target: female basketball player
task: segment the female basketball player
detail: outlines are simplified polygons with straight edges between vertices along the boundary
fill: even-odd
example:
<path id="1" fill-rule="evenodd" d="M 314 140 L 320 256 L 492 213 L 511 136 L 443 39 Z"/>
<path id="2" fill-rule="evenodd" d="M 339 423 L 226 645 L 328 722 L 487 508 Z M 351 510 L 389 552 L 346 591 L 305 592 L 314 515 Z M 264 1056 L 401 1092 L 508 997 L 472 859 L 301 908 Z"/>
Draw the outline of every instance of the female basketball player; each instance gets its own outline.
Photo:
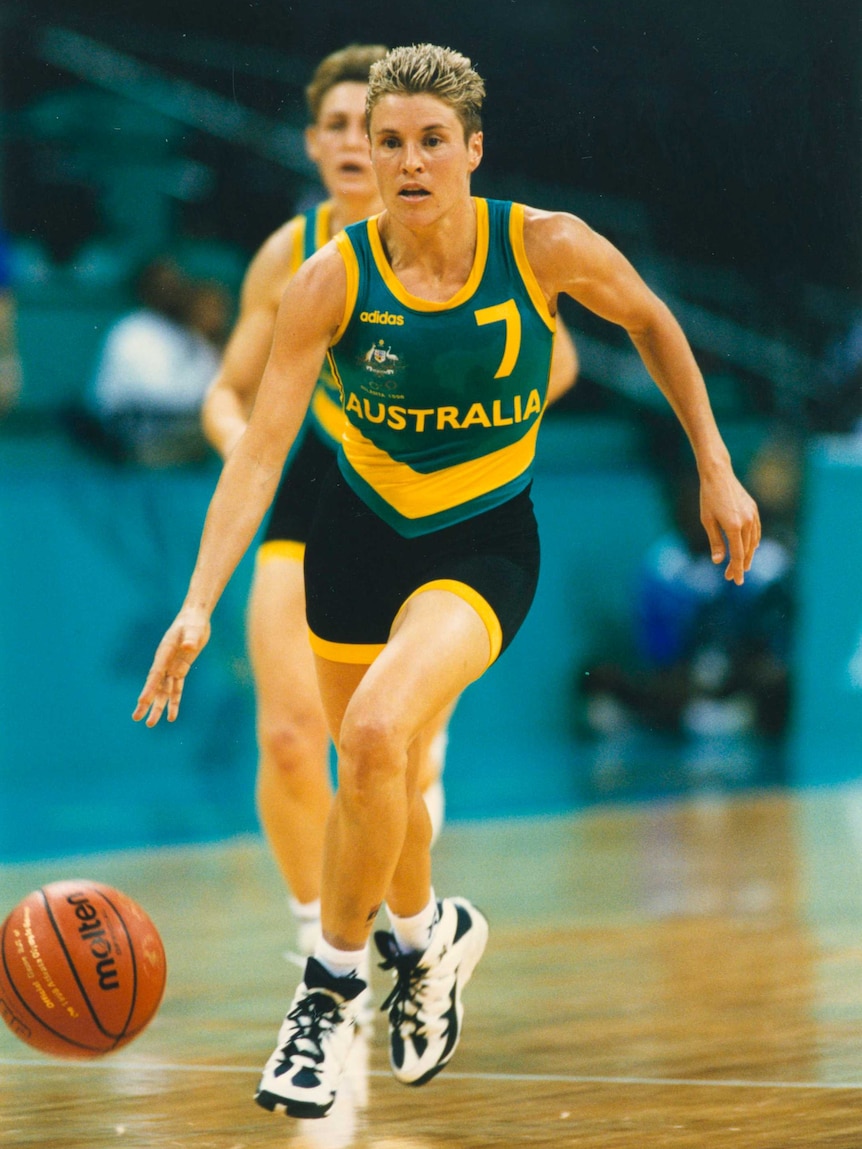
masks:
<path id="1" fill-rule="evenodd" d="M 324 830 L 331 800 L 327 727 L 306 630 L 302 560 L 322 481 L 335 458 L 344 420 L 337 383 L 324 363 L 299 440 L 279 486 L 257 556 L 248 613 L 249 646 L 257 697 L 257 728 L 260 758 L 257 782 L 258 810 L 270 847 L 291 892 L 299 952 L 310 955 L 320 933 L 319 902 Z M 383 46 L 354 44 L 328 55 L 317 67 L 306 90 L 308 112 L 307 147 L 329 196 L 326 201 L 286 223 L 266 240 L 250 265 L 243 284 L 239 317 L 203 411 L 204 430 L 212 443 L 225 459 L 244 432 L 271 346 L 279 303 L 287 285 L 302 263 L 343 228 L 383 209 L 366 142 L 365 103 L 369 67 L 387 52 Z M 446 716 L 442 715 L 437 728 L 428 732 L 423 745 L 418 781 L 437 832 L 443 815 L 442 766 Z M 577 361 L 569 334 L 563 330 L 555 345 L 549 402 L 573 384 Z"/>
<path id="2" fill-rule="evenodd" d="M 393 929 L 375 938 L 396 983 L 389 1000 L 391 1066 L 398 1080 L 415 1085 L 427 1081 L 451 1059 L 461 1033 L 461 991 L 484 949 L 488 924 L 468 900 L 435 898 L 431 883 L 429 818 L 416 783 L 416 746 L 431 723 L 508 645 L 529 609 L 538 576 L 538 542 L 529 494 L 530 470 L 549 374 L 558 296 L 562 293 L 626 330 L 689 437 L 698 467 L 702 516 L 715 563 L 727 558 L 726 577 L 741 584 L 760 538 L 758 509 L 736 478 L 713 416 L 701 374 L 678 323 L 617 250 L 574 216 L 470 197 L 470 178 L 482 159 L 482 81 L 465 57 L 447 49 L 424 45 L 393 50 L 371 68 L 367 99 L 368 135 L 384 210 L 377 219 L 352 226 L 299 268 L 283 296 L 271 352 L 250 422 L 228 460 L 211 504 L 185 604 L 160 645 L 134 715 L 152 723 L 177 716 L 185 675 L 209 637 L 211 611 L 274 495 L 287 450 L 298 433 L 325 356 L 338 380 L 347 418 L 337 464 L 326 480 L 306 549 L 307 618 L 323 702 L 339 757 L 339 785 L 326 827 L 321 904 L 323 932 L 258 1086 L 258 1103 L 299 1116 L 320 1116 L 330 1109 L 354 1030 L 363 979 L 356 973 L 372 922 L 385 899 Z"/>

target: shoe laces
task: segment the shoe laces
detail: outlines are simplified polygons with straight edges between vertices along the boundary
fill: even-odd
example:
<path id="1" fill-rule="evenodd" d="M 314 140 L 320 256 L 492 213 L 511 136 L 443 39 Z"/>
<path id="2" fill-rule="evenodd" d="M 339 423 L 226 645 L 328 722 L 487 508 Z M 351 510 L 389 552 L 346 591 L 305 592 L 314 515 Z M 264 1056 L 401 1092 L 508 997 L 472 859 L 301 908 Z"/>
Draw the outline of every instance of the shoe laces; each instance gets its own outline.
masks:
<path id="1" fill-rule="evenodd" d="M 334 1031 L 343 1020 L 342 1005 L 328 993 L 316 992 L 303 997 L 287 1014 L 287 1019 L 293 1023 L 293 1031 L 288 1041 L 281 1047 L 282 1063 L 302 1061 L 311 1068 L 317 1067 L 324 1060 L 323 1043 L 327 1035 Z"/>
<path id="2" fill-rule="evenodd" d="M 433 1017 L 442 1015 L 449 1007 L 449 994 L 443 979 L 431 977 L 430 972 L 419 960 L 421 955 L 415 953 L 401 954 L 391 952 L 380 965 L 381 970 L 395 970 L 396 978 L 395 985 L 381 1006 L 381 1011 L 389 1011 L 390 1023 L 401 1032 L 411 1031 L 419 1034 Z"/>

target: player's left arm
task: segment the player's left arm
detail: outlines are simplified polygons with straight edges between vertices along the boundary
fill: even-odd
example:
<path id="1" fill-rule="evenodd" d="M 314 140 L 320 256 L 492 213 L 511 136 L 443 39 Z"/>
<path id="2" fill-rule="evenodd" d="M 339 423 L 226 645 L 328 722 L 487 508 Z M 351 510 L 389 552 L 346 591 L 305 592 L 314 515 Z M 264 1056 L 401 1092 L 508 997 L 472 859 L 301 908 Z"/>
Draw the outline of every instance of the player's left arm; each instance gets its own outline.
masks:
<path id="1" fill-rule="evenodd" d="M 605 319 L 624 327 L 650 374 L 667 399 L 685 431 L 693 449 L 701 486 L 701 518 L 709 539 L 714 563 L 729 558 L 725 576 L 741 584 L 760 539 L 760 521 L 756 504 L 734 474 L 730 458 L 714 418 L 703 377 L 681 327 L 665 303 L 649 288 L 628 260 L 610 242 L 572 215 L 531 210 L 526 213 L 525 242 L 528 259 L 550 303 L 562 292 Z"/>

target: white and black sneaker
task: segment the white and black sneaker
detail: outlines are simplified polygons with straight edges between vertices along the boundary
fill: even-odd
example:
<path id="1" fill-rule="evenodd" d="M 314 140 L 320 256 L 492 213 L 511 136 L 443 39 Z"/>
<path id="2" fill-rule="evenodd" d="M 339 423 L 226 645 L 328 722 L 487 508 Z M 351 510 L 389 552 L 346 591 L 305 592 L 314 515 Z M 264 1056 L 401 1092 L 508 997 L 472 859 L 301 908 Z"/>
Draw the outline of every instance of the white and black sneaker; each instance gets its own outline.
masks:
<path id="1" fill-rule="evenodd" d="M 403 1083 L 418 1086 L 428 1082 L 448 1063 L 455 1051 L 460 1037 L 463 1014 L 461 994 L 485 948 L 488 935 L 487 919 L 464 898 L 449 898 L 438 902 L 438 919 L 425 952 L 402 954 L 392 932 L 378 931 L 374 940 L 383 958 L 381 969 L 394 971 L 395 986 L 381 1008 L 389 1011 L 390 1063 L 396 1079 Z"/>
<path id="2" fill-rule="evenodd" d="M 369 1035 L 373 1029 L 375 1010 L 370 984 L 371 978 L 371 965 L 369 949 L 367 944 L 358 969 L 358 976 L 365 981 L 365 987 L 358 1003 L 360 1007 L 357 1018 L 357 1025 Z M 283 956 L 286 961 L 304 970 L 308 959 L 313 953 L 316 942 L 320 935 L 320 926 L 318 918 L 316 923 L 316 932 L 314 936 L 308 935 L 304 937 L 301 928 L 298 935 L 299 952 L 290 950 L 284 951 Z M 304 949 L 304 943 L 311 943 L 311 950 Z"/>
<path id="3" fill-rule="evenodd" d="M 265 1066 L 255 1097 L 256 1102 L 271 1112 L 281 1107 L 291 1117 L 312 1118 L 324 1117 L 334 1103 L 339 1081 L 355 1036 L 361 996 L 367 987 L 365 981 L 355 976 L 335 978 L 314 957 L 307 960 L 303 981 L 297 989 L 290 1008 L 279 1031 L 277 1046 Z"/>

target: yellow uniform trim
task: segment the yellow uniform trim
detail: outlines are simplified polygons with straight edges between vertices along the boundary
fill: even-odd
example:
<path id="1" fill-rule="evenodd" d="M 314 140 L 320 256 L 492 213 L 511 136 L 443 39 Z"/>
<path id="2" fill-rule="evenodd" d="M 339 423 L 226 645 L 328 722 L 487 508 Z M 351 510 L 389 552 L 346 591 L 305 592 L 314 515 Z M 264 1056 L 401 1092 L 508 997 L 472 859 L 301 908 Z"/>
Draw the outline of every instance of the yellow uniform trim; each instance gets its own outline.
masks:
<path id="1" fill-rule="evenodd" d="M 291 278 L 295 275 L 304 261 L 304 246 L 306 221 L 304 216 L 297 216 L 297 225 L 293 232 L 289 271 Z"/>
<path id="2" fill-rule="evenodd" d="M 259 563 L 273 559 L 280 559 L 298 561 L 303 561 L 305 549 L 305 543 L 289 540 L 267 540 L 262 543 L 258 549 L 256 558 Z"/>
<path id="3" fill-rule="evenodd" d="M 346 234 L 342 231 L 335 238 L 335 242 L 344 262 L 347 279 L 347 285 L 344 312 L 340 323 L 331 342 L 331 346 L 339 341 L 347 327 L 353 314 L 358 294 L 359 282 L 359 269 L 356 254 Z"/>
<path id="4" fill-rule="evenodd" d="M 483 326 L 490 323 L 501 322 L 505 323 L 506 338 L 503 358 L 493 378 L 505 378 L 512 374 L 519 354 L 521 343 L 521 318 L 515 300 L 511 298 L 503 303 L 476 310 L 474 314 L 478 326 Z"/>
<path id="5" fill-rule="evenodd" d="M 341 441 L 344 425 L 346 420 L 341 406 L 333 401 L 321 386 L 315 390 L 312 398 L 311 409 L 314 416 L 330 438 L 337 442 Z"/>
<path id="6" fill-rule="evenodd" d="M 315 238 L 315 252 L 322 247 L 330 240 L 330 226 L 332 211 L 332 205 L 331 201 L 326 201 L 318 206 L 316 217 Z"/>
<path id="7" fill-rule="evenodd" d="M 399 615 L 413 598 L 426 591 L 443 590 L 456 595 L 476 611 L 487 630 L 490 646 L 489 667 L 499 655 L 503 639 L 502 628 L 496 613 L 484 597 L 468 584 L 453 579 L 436 579 L 424 584 L 411 593 L 402 605 Z M 322 639 L 309 629 L 309 641 L 314 653 L 331 661 L 354 664 L 370 665 L 384 649 L 386 644 L 363 644 L 343 643 Z"/>
<path id="8" fill-rule="evenodd" d="M 468 584 L 456 580 L 446 579 L 437 579 L 424 584 L 415 590 L 405 601 L 401 610 L 417 595 L 430 590 L 444 590 L 456 595 L 476 611 L 486 628 L 491 648 L 488 667 L 499 657 L 503 639 L 502 628 L 496 613 L 484 597 Z"/>
<path id="9" fill-rule="evenodd" d="M 527 258 L 524 241 L 524 205 L 517 203 L 513 203 L 510 210 L 509 227 L 510 240 L 515 259 L 524 284 L 539 315 L 552 332 L 556 332 L 556 317 L 550 313 L 546 298 Z"/>
<path id="10" fill-rule="evenodd" d="M 476 247 L 472 268 L 467 280 L 454 296 L 444 302 L 434 302 L 412 295 L 399 281 L 388 262 L 378 230 L 378 216 L 369 217 L 366 225 L 370 246 L 378 270 L 388 289 L 400 302 L 414 310 L 432 312 L 454 308 L 468 299 L 475 293 L 482 279 L 487 261 L 489 241 L 488 204 L 484 199 L 473 197 L 476 212 L 477 232 Z"/>
<path id="11" fill-rule="evenodd" d="M 365 665 L 370 665 L 384 648 L 386 644 L 355 644 L 334 642 L 320 638 L 309 629 L 309 642 L 314 653 L 323 658 L 336 662 Z"/>
<path id="12" fill-rule="evenodd" d="M 351 422 L 345 420 L 342 447 L 350 466 L 387 503 L 407 519 L 417 519 L 449 509 L 502 487 L 520 476 L 530 465 L 535 453 L 536 440 L 541 419 L 539 417 L 521 439 L 512 444 L 474 459 L 423 475 L 404 463 L 396 461 L 361 434 Z"/>

